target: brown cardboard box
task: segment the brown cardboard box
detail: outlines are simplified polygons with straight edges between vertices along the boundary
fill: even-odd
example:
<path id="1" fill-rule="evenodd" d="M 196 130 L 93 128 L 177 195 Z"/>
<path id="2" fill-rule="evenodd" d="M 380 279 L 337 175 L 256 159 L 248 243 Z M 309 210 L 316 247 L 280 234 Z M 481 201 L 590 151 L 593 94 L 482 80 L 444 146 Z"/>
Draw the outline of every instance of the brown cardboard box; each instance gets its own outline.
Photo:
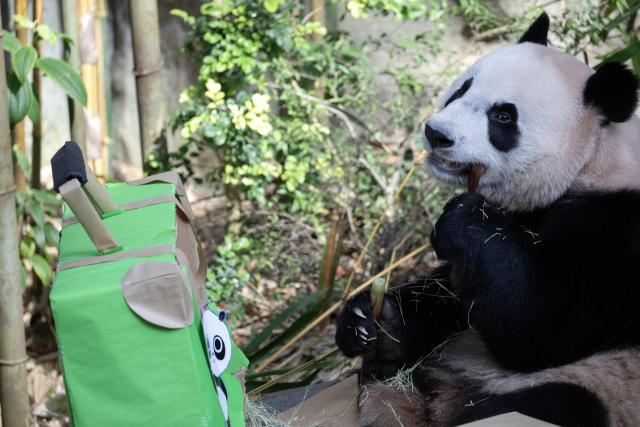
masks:
<path id="1" fill-rule="evenodd" d="M 354 375 L 320 392 L 311 398 L 281 414 L 280 420 L 293 427 L 325 426 L 330 427 L 359 427 L 357 412 L 357 397 L 358 391 L 357 376 Z M 554 425 L 514 412 L 512 412 L 470 423 L 464 425 L 464 427 L 549 427 Z"/>

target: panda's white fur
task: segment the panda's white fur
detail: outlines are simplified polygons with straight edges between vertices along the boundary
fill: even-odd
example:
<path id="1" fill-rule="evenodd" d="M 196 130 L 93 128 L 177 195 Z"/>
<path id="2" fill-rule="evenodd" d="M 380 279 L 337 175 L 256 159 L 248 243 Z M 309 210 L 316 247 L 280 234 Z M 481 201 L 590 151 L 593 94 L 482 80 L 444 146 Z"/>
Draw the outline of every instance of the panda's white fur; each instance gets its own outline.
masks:
<path id="1" fill-rule="evenodd" d="M 595 188 L 609 190 L 628 188 L 640 188 L 640 174 L 636 172 L 640 161 L 640 120 L 635 116 L 625 123 L 613 123 L 601 128 L 603 117 L 595 108 L 585 105 L 582 98 L 584 86 L 593 70 L 578 60 L 557 50 L 530 43 L 504 46 L 482 58 L 454 82 L 442 98 L 440 106 L 470 77 L 474 82 L 462 98 L 431 116 L 426 124 L 456 140 L 454 147 L 438 149 L 438 155 L 450 161 L 484 165 L 486 170 L 479 183 L 478 192 L 498 204 L 514 210 L 528 210 L 548 205 L 570 189 Z M 504 153 L 492 148 L 488 139 L 486 112 L 489 105 L 507 100 L 517 105 L 520 117 L 519 123 L 521 135 L 518 146 Z M 430 169 L 434 175 L 443 181 L 459 185 L 466 185 L 466 176 L 449 175 L 429 162 Z"/>

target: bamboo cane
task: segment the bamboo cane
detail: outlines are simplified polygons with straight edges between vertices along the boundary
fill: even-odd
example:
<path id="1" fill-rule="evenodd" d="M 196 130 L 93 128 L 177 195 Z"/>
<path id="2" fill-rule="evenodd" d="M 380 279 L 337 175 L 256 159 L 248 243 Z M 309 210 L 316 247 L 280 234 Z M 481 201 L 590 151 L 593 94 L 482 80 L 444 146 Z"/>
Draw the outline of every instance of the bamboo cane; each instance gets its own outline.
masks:
<path id="1" fill-rule="evenodd" d="M 258 372 L 262 370 L 275 360 L 290 347 L 309 331 L 341 307 L 343 303 L 342 301 L 338 301 L 326 310 L 319 316 L 315 320 L 311 322 L 296 335 L 260 364 L 255 370 Z M 383 277 L 387 272 L 415 257 L 418 254 L 426 249 L 429 245 L 422 245 L 389 266 L 352 290 L 346 297 L 345 299 L 351 298 L 369 286 L 373 281 L 379 277 Z"/>
<path id="2" fill-rule="evenodd" d="M 22 315 L 22 297 L 20 287 L 21 278 L 18 247 L 16 213 L 15 206 L 15 188 L 12 165 L 11 142 L 9 131 L 8 97 L 5 74 L 4 55 L 0 55 L 0 236 L 0 299 L 0 405 L 2 409 L 2 426 L 7 427 L 26 427 L 30 425 L 30 412 L 27 388 L 25 339 Z M 0 32 L 0 52 L 2 52 L 2 36 Z"/>
<path id="3" fill-rule="evenodd" d="M 78 30 L 77 19 L 76 0 L 62 0 L 63 31 L 72 39 L 73 43 L 65 52 L 65 59 L 76 71 L 80 72 L 80 60 L 77 47 L 78 39 Z M 71 139 L 79 145 L 86 157 L 85 122 L 82 104 L 68 97 L 70 124 L 70 129 Z"/>
<path id="4" fill-rule="evenodd" d="M 158 142 L 166 144 L 161 137 L 164 124 L 165 102 L 162 71 L 163 63 L 160 45 L 160 39 L 157 0 L 137 0 L 130 2 L 131 21 L 134 56 L 134 61 L 137 95 L 142 161 L 143 167 L 148 156 L 154 148 L 154 143 Z M 166 151 L 166 146 L 160 148 Z"/>
<path id="5" fill-rule="evenodd" d="M 12 132 L 13 143 L 22 154 L 26 153 L 25 140 L 25 122 L 24 119 L 15 125 Z M 14 178 L 17 191 L 24 192 L 26 185 L 26 181 L 24 171 L 16 164 L 14 171 Z M 21 44 L 26 45 L 28 38 L 28 30 L 20 25 L 16 24 L 16 35 Z M 16 14 L 21 16 L 28 17 L 27 6 L 27 0 L 16 0 Z"/>
<path id="6" fill-rule="evenodd" d="M 41 152 L 42 150 L 41 144 L 42 136 L 42 119 L 33 124 L 32 137 L 32 164 L 31 187 L 35 189 L 40 189 Z M 37 67 L 33 69 L 32 78 L 32 84 L 34 92 L 42 106 L 42 76 L 40 71 Z M 33 13 L 34 21 L 41 25 L 43 18 L 43 0 L 34 0 L 33 5 Z M 42 41 L 35 39 L 35 47 L 38 53 L 38 57 L 42 57 Z"/>

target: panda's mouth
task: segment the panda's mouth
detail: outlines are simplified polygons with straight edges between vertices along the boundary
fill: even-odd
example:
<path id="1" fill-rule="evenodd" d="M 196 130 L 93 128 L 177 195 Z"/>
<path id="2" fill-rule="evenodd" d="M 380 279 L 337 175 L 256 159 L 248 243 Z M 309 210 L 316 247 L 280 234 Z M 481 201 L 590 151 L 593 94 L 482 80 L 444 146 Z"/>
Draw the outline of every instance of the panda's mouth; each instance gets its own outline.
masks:
<path id="1" fill-rule="evenodd" d="M 428 158 L 428 162 L 431 167 L 434 168 L 436 172 L 438 172 L 450 175 L 464 176 L 469 174 L 472 164 L 470 163 L 463 163 L 449 160 L 442 157 L 432 152 Z"/>

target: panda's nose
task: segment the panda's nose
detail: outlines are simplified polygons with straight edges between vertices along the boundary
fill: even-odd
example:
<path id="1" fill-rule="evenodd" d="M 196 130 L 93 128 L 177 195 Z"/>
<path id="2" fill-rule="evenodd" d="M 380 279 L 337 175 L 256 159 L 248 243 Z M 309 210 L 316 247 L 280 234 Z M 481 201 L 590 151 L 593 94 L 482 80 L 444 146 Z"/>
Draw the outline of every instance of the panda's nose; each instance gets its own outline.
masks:
<path id="1" fill-rule="evenodd" d="M 434 129 L 428 125 L 425 125 L 425 134 L 428 141 L 432 149 L 433 148 L 444 148 L 452 146 L 454 142 L 442 133 Z"/>

